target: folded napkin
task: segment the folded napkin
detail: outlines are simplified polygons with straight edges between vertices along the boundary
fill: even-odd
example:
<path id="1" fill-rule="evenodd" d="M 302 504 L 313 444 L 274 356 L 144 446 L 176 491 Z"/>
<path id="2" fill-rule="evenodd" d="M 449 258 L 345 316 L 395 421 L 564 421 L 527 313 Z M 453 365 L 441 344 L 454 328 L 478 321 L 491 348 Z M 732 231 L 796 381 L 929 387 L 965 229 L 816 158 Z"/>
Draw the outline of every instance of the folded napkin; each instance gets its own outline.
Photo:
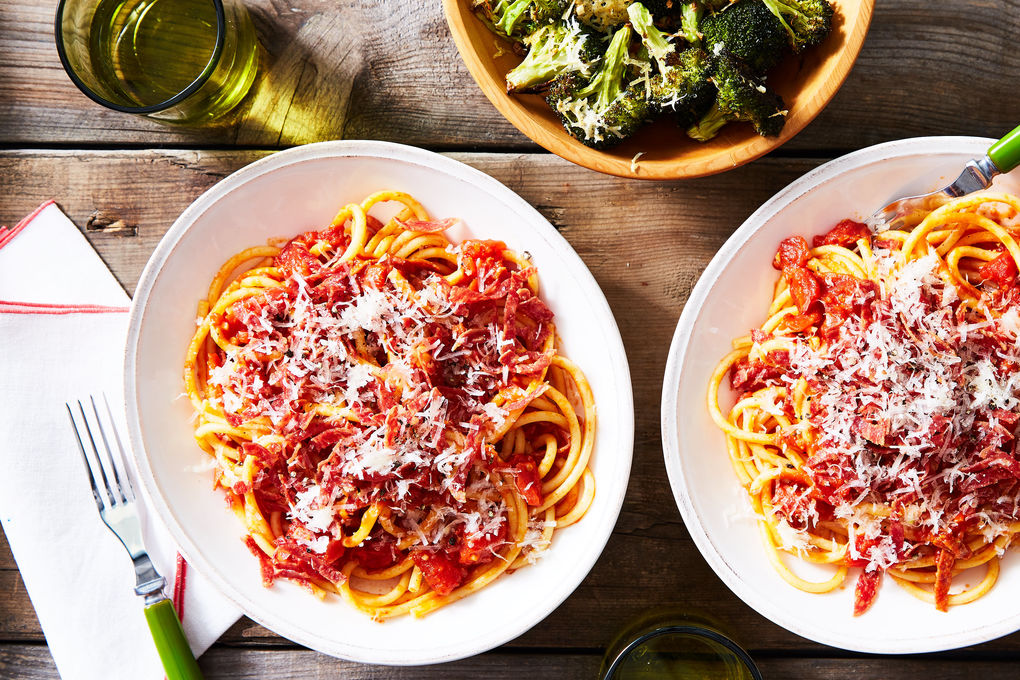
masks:
<path id="1" fill-rule="evenodd" d="M 0 229 L 0 398 L 0 520 L 60 674 L 65 680 L 121 678 L 159 680 L 163 671 L 143 615 L 143 601 L 133 594 L 134 576 L 131 560 L 119 541 L 100 521 L 64 404 L 102 391 L 108 397 L 124 441 L 127 437 L 123 426 L 122 369 L 129 297 L 68 218 L 50 200 L 12 229 Z M 238 618 L 239 612 L 186 565 L 160 521 L 139 507 L 147 549 L 156 568 L 167 580 L 193 650 L 200 655 Z"/>

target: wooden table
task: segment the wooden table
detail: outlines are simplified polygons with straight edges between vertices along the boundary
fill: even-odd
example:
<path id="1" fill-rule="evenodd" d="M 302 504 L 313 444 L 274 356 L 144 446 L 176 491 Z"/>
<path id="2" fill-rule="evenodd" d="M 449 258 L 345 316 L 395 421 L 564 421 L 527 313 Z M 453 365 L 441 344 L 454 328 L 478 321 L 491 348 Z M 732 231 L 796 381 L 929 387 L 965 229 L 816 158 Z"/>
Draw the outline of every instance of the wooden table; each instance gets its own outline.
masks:
<path id="1" fill-rule="evenodd" d="M 689 538 L 670 493 L 661 454 L 658 417 L 661 380 L 672 330 L 688 295 L 706 263 L 734 229 L 763 201 L 801 174 L 833 157 L 871 144 L 904 137 L 945 134 L 999 136 L 1020 121 L 1017 76 L 1020 71 L 1020 3 L 1016 0 L 880 0 L 862 53 L 844 88 L 815 122 L 779 151 L 747 166 L 714 177 L 680 183 L 651 183 L 616 179 L 576 167 L 536 147 L 501 118 L 472 82 L 453 45 L 438 2 L 406 3 L 341 0 L 248 0 L 269 59 L 253 103 L 239 123 L 229 129 L 182 131 L 102 109 L 78 93 L 62 71 L 52 42 L 53 1 L 0 0 L 0 42 L 6 49 L 0 68 L 0 224 L 11 224 L 52 196 L 86 235 L 127 290 L 132 291 L 146 258 L 174 218 L 200 193 L 225 175 L 278 148 L 332 138 L 393 140 L 441 151 L 493 175 L 534 205 L 563 233 L 593 272 L 612 305 L 627 347 L 633 378 L 637 425 L 632 476 L 624 509 L 603 556 L 577 592 L 536 628 L 497 650 L 449 665 L 414 668 L 372 667 L 336 660 L 300 647 L 243 618 L 200 661 L 209 678 L 327 677 L 374 678 L 593 678 L 607 642 L 633 616 L 664 603 L 713 614 L 748 647 L 768 678 L 939 678 L 1016 677 L 1020 634 L 955 652 L 899 658 L 852 654 L 810 642 L 766 621 L 736 598 L 714 575 Z M 7 543 L 0 537 L 0 678 L 56 678 L 56 671 Z"/>

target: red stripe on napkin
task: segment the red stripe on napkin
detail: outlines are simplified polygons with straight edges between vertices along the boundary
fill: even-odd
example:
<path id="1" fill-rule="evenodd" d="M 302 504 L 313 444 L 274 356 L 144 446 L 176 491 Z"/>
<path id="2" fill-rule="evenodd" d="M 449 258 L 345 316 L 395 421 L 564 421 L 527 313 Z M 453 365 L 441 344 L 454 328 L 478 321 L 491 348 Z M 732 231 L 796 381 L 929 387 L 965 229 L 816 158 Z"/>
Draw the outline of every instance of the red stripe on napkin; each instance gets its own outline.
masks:
<path id="1" fill-rule="evenodd" d="M 4 247 L 38 215 L 43 210 L 56 202 L 51 199 L 38 206 L 34 211 L 23 219 L 13 228 L 0 228 L 0 248 Z"/>
<path id="2" fill-rule="evenodd" d="M 40 303 L 31 303 L 14 301 L 0 300 L 0 313 L 23 314 L 47 314 L 54 315 L 81 313 L 127 313 L 131 308 L 123 306 L 109 306 L 85 304 L 81 305 L 71 305 Z"/>

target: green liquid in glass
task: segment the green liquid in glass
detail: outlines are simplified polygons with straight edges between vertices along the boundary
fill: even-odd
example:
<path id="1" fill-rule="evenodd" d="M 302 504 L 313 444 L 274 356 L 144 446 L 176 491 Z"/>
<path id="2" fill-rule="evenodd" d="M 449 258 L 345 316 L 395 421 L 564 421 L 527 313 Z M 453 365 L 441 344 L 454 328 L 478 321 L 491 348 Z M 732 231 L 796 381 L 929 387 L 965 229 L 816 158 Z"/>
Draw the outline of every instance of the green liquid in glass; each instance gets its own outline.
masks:
<path id="1" fill-rule="evenodd" d="M 257 69 L 258 57 L 256 38 L 250 19 L 242 7 L 226 6 L 225 11 L 226 27 L 222 52 L 216 60 L 217 18 L 212 0 L 99 0 L 92 19 L 88 43 L 89 56 L 94 70 L 111 100 L 123 106 L 144 107 L 160 104 L 183 92 L 205 73 L 208 79 L 167 117 L 172 122 L 194 122 L 219 116 L 237 105 L 251 86 Z"/>
<path id="2" fill-rule="evenodd" d="M 720 625 L 706 615 L 695 614 L 676 607 L 665 607 L 647 612 L 624 628 L 608 646 L 599 675 L 600 680 L 760 680 L 761 676 L 750 657 L 736 643 L 720 630 Z"/>
<path id="3" fill-rule="evenodd" d="M 719 645 L 693 637 L 665 636 L 651 639 L 632 651 L 616 670 L 613 680 L 751 680 L 751 676 L 743 664 L 727 650 Z"/>
<path id="4" fill-rule="evenodd" d="M 214 6 L 207 0 L 100 0 L 92 23 L 91 50 L 93 62 L 103 70 L 108 84 L 116 83 L 121 93 L 139 106 L 157 105 L 183 91 L 201 75 L 213 56 L 216 40 L 217 24 Z"/>

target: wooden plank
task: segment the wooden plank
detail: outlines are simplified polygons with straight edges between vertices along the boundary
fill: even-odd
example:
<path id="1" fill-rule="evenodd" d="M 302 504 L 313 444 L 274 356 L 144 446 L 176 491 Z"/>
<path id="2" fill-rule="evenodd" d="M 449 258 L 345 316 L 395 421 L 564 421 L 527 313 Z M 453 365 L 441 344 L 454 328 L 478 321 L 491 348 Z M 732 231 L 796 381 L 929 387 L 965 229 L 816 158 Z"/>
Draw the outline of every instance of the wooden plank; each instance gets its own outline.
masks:
<path id="1" fill-rule="evenodd" d="M 7 542 L 2 530 L 0 530 L 0 649 L 3 641 L 13 640 L 24 641 L 42 641 L 42 632 Z"/>
<path id="2" fill-rule="evenodd" d="M 820 160 L 766 160 L 729 173 L 684 184 L 633 182 L 591 173 L 549 155 L 453 154 L 506 183 L 536 207 L 560 229 L 589 266 L 608 297 L 628 347 L 635 392 L 637 433 L 632 481 L 620 521 L 604 555 L 577 593 L 540 625 L 514 642 L 515 646 L 562 646 L 588 648 L 604 645 L 628 619 L 651 607 L 674 604 L 696 611 L 712 611 L 742 639 L 753 640 L 756 648 L 820 649 L 751 613 L 714 575 L 691 542 L 674 507 L 665 474 L 659 444 L 658 398 L 669 339 L 681 308 L 700 271 L 729 234 L 759 203 Z M 80 228 L 98 213 L 104 221 L 120 219 L 132 228 L 112 234 L 99 230 L 85 233 L 130 290 L 154 244 L 188 202 L 224 175 L 261 155 L 255 152 L 144 152 L 10 152 L 0 155 L 0 222 L 12 223 L 47 197 L 55 196 Z M 0 638 L 39 639 L 37 624 L 9 560 L 0 556 L 0 591 L 13 593 L 0 607 Z M 232 628 L 227 640 L 258 643 L 274 640 L 273 634 L 248 621 Z M 991 644 L 995 649 L 1017 648 L 1020 636 Z"/>
<path id="3" fill-rule="evenodd" d="M 730 232 L 763 201 L 795 177 L 821 162 L 816 160 L 767 160 L 715 177 L 679 184 L 664 182 L 634 182 L 597 174 L 545 154 L 450 154 L 502 180 L 536 207 L 567 237 L 598 278 L 608 296 L 621 295 L 618 320 L 626 327 L 644 317 L 626 298 L 668 301 L 669 308 L 656 316 L 662 329 L 671 326 L 697 274 Z M 204 190 L 234 170 L 266 154 L 258 151 L 128 151 L 0 151 L 0 224 L 13 224 L 43 201 L 53 197 L 86 235 L 128 290 L 132 290 L 152 248 L 180 212 Z M 101 226 L 119 220 L 127 226 L 110 231 Z M 659 257 L 647 258 L 647 248 L 654 243 Z M 663 357 L 669 343 L 659 349 Z"/>
<path id="4" fill-rule="evenodd" d="M 217 646 L 200 657 L 199 664 L 207 680 L 230 680 L 276 678 L 356 678 L 360 680 L 433 679 L 484 677 L 493 680 L 525 677 L 574 679 L 595 678 L 601 658 L 596 654 L 575 655 L 564 654 L 527 656 L 518 654 L 492 653 L 448 664 L 418 667 L 392 667 L 367 665 L 339 660 L 308 650 L 253 650 Z M 58 680 L 59 676 L 47 648 L 40 645 L 0 645 L 0 677 L 24 680 Z"/>
<path id="5" fill-rule="evenodd" d="M 53 3 L 46 0 L 0 0 L 0 42 L 9 48 L 0 68 L 0 144 L 258 145 L 275 147 L 334 138 L 384 139 L 436 148 L 534 148 L 531 142 L 509 125 L 481 94 L 457 54 L 438 3 L 376 3 L 252 0 L 248 3 L 267 53 L 262 76 L 251 105 L 238 124 L 220 129 L 183 130 L 103 109 L 76 90 L 60 66 L 52 36 Z M 827 110 L 784 149 L 851 149 L 886 140 L 929 134 L 1000 135 L 1017 123 L 1012 99 L 1002 96 L 1006 75 L 1020 71 L 1020 52 L 1012 48 L 1020 23 L 1017 3 L 970 0 L 935 4 L 924 0 L 887 0 L 877 3 L 871 30 L 853 73 Z"/>
<path id="6" fill-rule="evenodd" d="M 265 678 L 357 678 L 361 680 L 439 680 L 483 677 L 489 680 L 528 678 L 556 678 L 560 680 L 591 680 L 597 676 L 601 659 L 596 653 L 580 654 L 547 653 L 526 655 L 496 652 L 446 664 L 416 667 L 391 667 L 360 664 L 338 660 L 307 650 L 261 650 L 235 649 L 219 646 L 213 648 L 200 658 L 200 665 L 207 680 L 261 680 Z M 767 658 L 756 661 L 765 677 L 789 680 L 844 680 L 851 677 L 857 680 L 911 680 L 921 677 L 936 677 L 942 680 L 965 680 L 1014 676 L 1016 660 L 950 660 L 939 658 L 861 658 Z M 0 677 L 16 677 L 22 680 L 58 680 L 58 675 L 46 647 L 27 645 L 0 645 Z"/>
<path id="7" fill-rule="evenodd" d="M 733 229 L 764 200 L 794 178 L 822 161 L 810 159 L 768 159 L 722 175 L 681 184 L 632 182 L 588 172 L 553 156 L 538 154 L 452 154 L 507 184 L 540 210 L 566 236 L 599 280 L 620 325 L 631 362 L 637 419 L 632 478 L 624 509 L 606 552 L 579 590 L 541 624 L 512 643 L 511 647 L 592 649 L 605 646 L 630 618 L 650 609 L 674 605 L 696 612 L 710 612 L 740 639 L 757 649 L 822 651 L 823 647 L 808 642 L 764 620 L 739 601 L 715 576 L 688 537 L 668 488 L 659 441 L 658 401 L 669 339 L 683 304 L 702 269 Z M 13 223 L 47 197 L 55 197 L 106 259 L 121 282 L 131 289 L 149 253 L 178 213 L 197 195 L 227 173 L 260 156 L 260 152 L 123 151 L 115 152 L 23 152 L 0 152 L 0 223 Z M 0 601 L 0 640 L 42 641 L 41 633 L 4 542 L 0 543 Z M 223 640 L 244 645 L 283 644 L 276 636 L 246 619 L 229 630 Z M 1020 651 L 1020 634 L 981 646 L 982 653 Z M 109 234 L 100 225 L 121 219 L 128 227 Z M 95 231 L 86 230 L 91 217 Z"/>
<path id="8" fill-rule="evenodd" d="M 81 94 L 63 71 L 53 41 L 53 3 L 42 0 L 0 2 L 0 37 L 11 53 L 0 66 L 0 142 L 31 143 L 169 143 L 283 146 L 340 137 L 398 139 L 409 143 L 455 146 L 471 143 L 494 145 L 522 145 L 526 140 L 498 115 L 471 80 L 450 38 L 439 3 L 322 3 L 315 0 L 293 0 L 283 3 L 261 0 L 247 3 L 264 49 L 260 77 L 235 125 L 192 132 L 104 109 Z M 473 130 L 467 139 L 459 133 L 465 129 Z"/>
<path id="9" fill-rule="evenodd" d="M 176 218 L 202 191 L 240 167 L 261 157 L 268 152 L 145 152 L 131 153 L 75 151 L 50 153 L 12 152 L 0 154 L 0 188 L 5 192 L 0 199 L 0 224 L 12 225 L 45 200 L 56 198 L 61 207 L 88 237 L 129 293 L 133 291 L 137 278 L 154 245 Z M 124 223 L 113 230 L 107 227 L 119 221 Z"/>
<path id="10" fill-rule="evenodd" d="M 537 626 L 506 646 L 513 649 L 588 649 L 604 647 L 633 619 L 648 611 L 667 608 L 710 616 L 752 651 L 824 653 L 827 647 L 800 638 L 769 622 L 742 603 L 718 580 L 689 541 L 675 542 L 621 539 L 617 532 L 590 576 L 568 600 Z M 17 571 L 0 569 L 0 641 L 43 642 L 43 635 Z M 249 647 L 290 646 L 289 642 L 247 618 L 243 618 L 223 635 L 219 642 Z M 1020 637 L 1019 633 L 948 655 L 966 655 L 970 650 L 983 654 L 1020 654 Z"/>

